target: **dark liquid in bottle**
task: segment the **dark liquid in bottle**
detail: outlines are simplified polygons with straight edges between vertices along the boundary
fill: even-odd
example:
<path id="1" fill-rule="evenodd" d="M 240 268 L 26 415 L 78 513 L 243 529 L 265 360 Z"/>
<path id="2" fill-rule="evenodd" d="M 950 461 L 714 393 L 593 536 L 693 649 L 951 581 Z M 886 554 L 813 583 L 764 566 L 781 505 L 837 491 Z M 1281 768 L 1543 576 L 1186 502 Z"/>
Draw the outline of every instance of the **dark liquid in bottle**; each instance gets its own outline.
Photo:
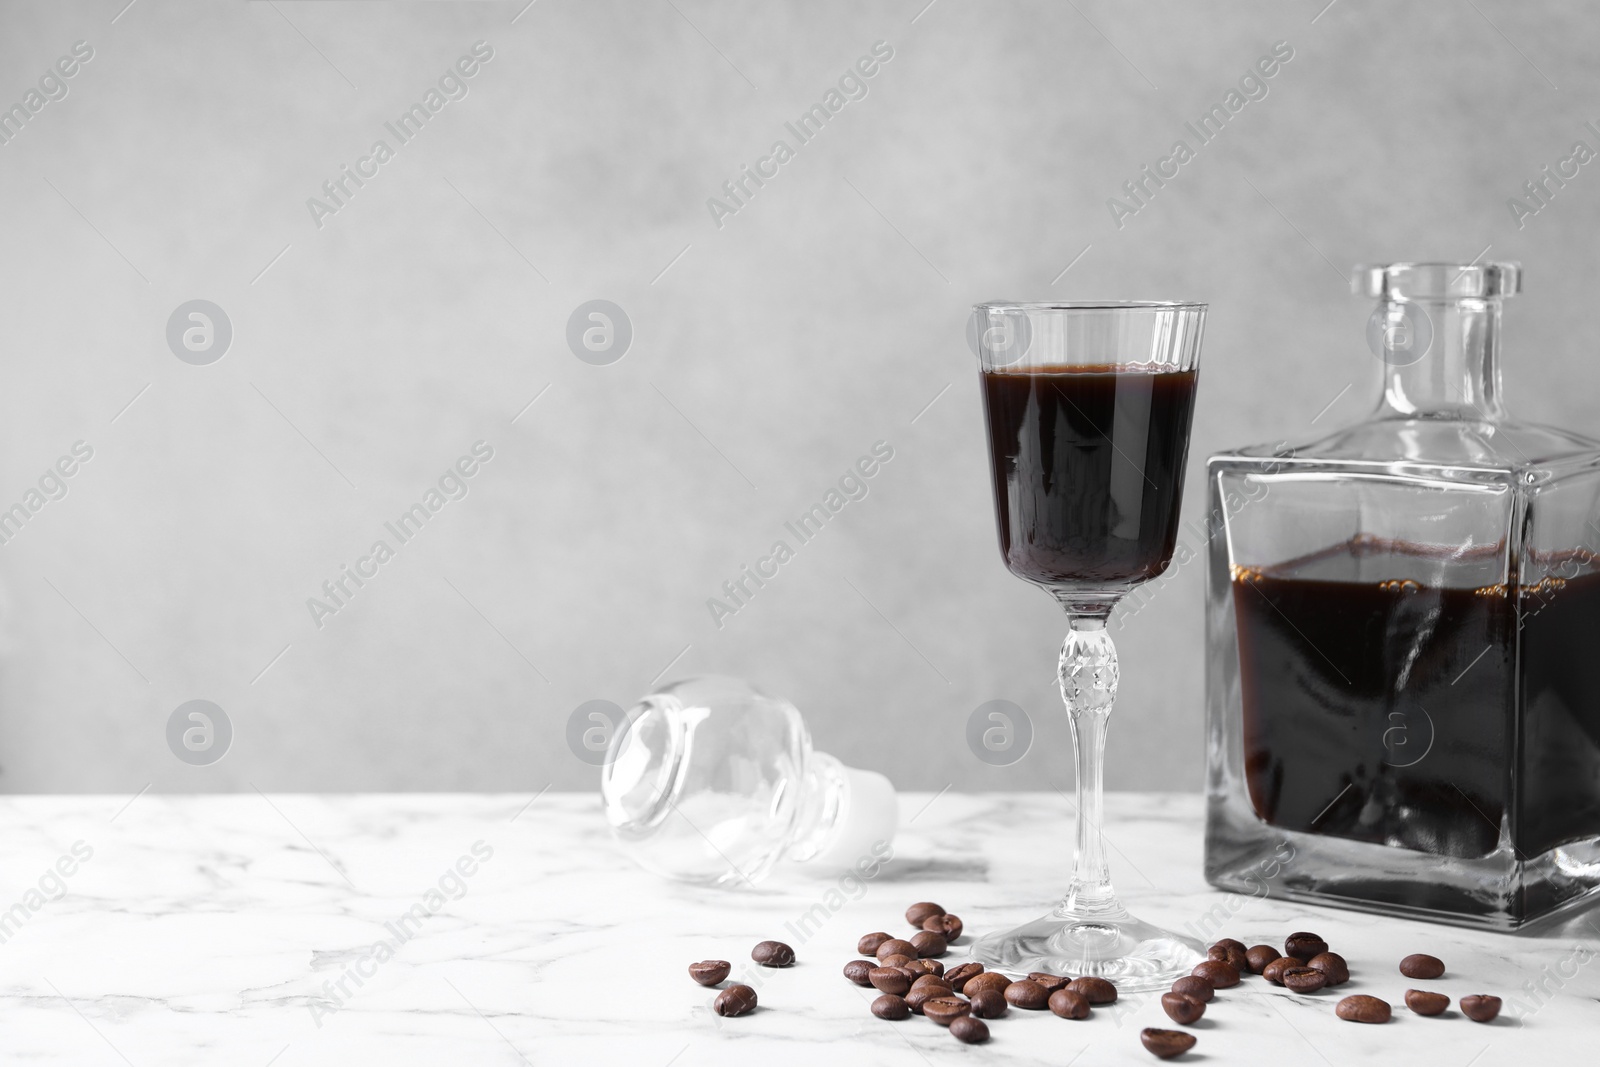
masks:
<path id="1" fill-rule="evenodd" d="M 1017 576 L 1046 586 L 1102 590 L 1128 586 L 1157 576 L 1166 568 L 1174 549 L 1196 382 L 1196 372 L 1085 365 L 983 372 L 982 376 L 1001 551 L 1007 567 Z"/>
<path id="2" fill-rule="evenodd" d="M 1235 567 L 1232 586 L 1239 641 L 1245 772 L 1252 804 L 1261 819 L 1281 828 L 1399 846 L 1450 857 L 1481 857 L 1495 849 L 1508 810 L 1513 844 L 1526 859 L 1573 838 L 1600 834 L 1600 573 L 1573 567 L 1573 577 L 1520 588 L 1503 585 L 1500 553 L 1450 558 L 1393 542 L 1358 540 L 1265 571 Z"/>

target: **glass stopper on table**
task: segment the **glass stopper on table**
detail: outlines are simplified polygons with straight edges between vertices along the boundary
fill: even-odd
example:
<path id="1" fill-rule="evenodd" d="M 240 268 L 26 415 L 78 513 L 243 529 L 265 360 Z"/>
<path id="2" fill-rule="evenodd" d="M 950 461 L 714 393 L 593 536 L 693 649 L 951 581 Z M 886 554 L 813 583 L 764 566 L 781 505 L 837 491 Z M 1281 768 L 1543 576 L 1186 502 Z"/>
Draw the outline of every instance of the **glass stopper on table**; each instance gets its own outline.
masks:
<path id="1" fill-rule="evenodd" d="M 636 704 L 612 737 L 602 768 L 601 793 L 614 838 L 638 864 L 662 876 L 692 883 L 733 887 L 755 885 L 781 862 L 824 877 L 889 857 L 899 814 L 894 788 L 884 775 L 848 767 L 834 757 L 814 750 L 801 714 L 793 704 L 732 676 L 702 676 L 669 684 Z"/>

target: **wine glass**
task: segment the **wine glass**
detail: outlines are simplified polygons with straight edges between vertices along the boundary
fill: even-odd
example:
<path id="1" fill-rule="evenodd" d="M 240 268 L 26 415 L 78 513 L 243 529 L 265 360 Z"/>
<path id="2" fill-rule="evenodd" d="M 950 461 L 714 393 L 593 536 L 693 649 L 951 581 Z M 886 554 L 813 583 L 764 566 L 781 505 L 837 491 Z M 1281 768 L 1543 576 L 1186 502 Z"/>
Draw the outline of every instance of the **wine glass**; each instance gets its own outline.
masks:
<path id="1" fill-rule="evenodd" d="M 972 957 L 994 970 L 1102 977 L 1129 991 L 1161 988 L 1203 958 L 1199 942 L 1133 918 L 1118 900 L 1110 879 L 1101 833 L 1103 755 L 1107 724 L 1118 684 L 1118 659 L 1105 623 L 1118 598 L 1167 569 L 1175 544 L 1206 304 L 1185 302 L 1101 302 L 976 304 L 968 335 L 979 355 L 1000 546 L 1008 570 L 1054 595 L 1070 621 L 1059 664 L 1059 684 L 1069 717 L 1076 756 L 1077 845 L 1070 885 L 1053 912 L 1015 929 L 982 937 L 973 947 Z"/>

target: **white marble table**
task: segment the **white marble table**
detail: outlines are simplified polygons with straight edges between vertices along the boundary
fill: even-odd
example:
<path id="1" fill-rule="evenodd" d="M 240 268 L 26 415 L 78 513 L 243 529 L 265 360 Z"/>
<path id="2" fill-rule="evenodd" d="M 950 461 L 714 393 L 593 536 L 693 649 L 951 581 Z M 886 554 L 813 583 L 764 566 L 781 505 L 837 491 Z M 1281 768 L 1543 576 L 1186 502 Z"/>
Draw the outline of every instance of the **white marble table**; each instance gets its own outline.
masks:
<path id="1" fill-rule="evenodd" d="M 1054 795 L 906 796 L 896 858 L 852 900 L 827 895 L 831 885 L 777 874 L 757 891 L 711 893 L 665 884 L 634 868 L 610 846 L 594 796 L 264 796 L 256 794 L 192 797 L 17 797 L 0 800 L 7 852 L 0 892 L 0 1057 L 5 1062 L 91 1065 L 622 1064 L 651 1067 L 715 1064 L 1157 1063 L 1138 1046 L 1139 1028 L 1166 1022 L 1154 998 L 1132 998 L 1083 1022 L 1018 1011 L 994 1024 L 991 1043 L 967 1048 L 920 1017 L 893 1025 L 867 1014 L 868 994 L 839 975 L 861 932 L 898 929 L 907 903 L 931 898 L 964 916 L 969 932 L 1030 917 L 1061 883 L 1073 828 L 1066 801 Z M 1299 928 L 1318 931 L 1349 958 L 1356 976 L 1345 990 L 1398 999 L 1409 983 L 1392 969 L 1400 955 L 1425 948 L 1445 958 L 1452 972 L 1431 986 L 1453 995 L 1491 991 L 1507 998 L 1508 1014 L 1488 1027 L 1453 1016 L 1425 1020 L 1401 1010 L 1381 1028 L 1338 1022 L 1331 997 L 1300 998 L 1255 979 L 1220 995 L 1196 1031 L 1201 1045 L 1181 1062 L 1251 1063 L 1273 1054 L 1298 1063 L 1490 1065 L 1593 1057 L 1600 1035 L 1596 930 L 1582 921 L 1540 938 L 1512 938 L 1214 893 L 1200 879 L 1200 798 L 1119 794 L 1108 798 L 1115 869 L 1129 902 L 1151 919 L 1180 927 L 1229 913 L 1225 933 L 1255 944 Z M 719 956 L 744 969 L 750 946 L 761 938 L 787 939 L 800 954 L 795 968 L 761 974 L 761 1009 L 749 1017 L 721 1020 L 708 1009 L 713 994 L 686 979 L 688 962 Z M 787 928 L 817 903 L 830 915 L 805 937 Z"/>

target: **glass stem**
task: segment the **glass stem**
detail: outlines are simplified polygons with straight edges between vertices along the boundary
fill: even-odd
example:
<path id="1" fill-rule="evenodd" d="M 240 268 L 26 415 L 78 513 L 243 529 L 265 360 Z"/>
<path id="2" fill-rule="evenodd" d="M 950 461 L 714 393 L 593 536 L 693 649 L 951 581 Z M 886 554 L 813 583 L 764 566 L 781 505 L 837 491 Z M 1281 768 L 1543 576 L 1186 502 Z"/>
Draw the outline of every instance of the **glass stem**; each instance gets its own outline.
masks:
<path id="1" fill-rule="evenodd" d="M 1059 684 L 1070 722 L 1076 758 L 1077 842 L 1071 882 L 1057 914 L 1086 917 L 1121 913 L 1110 878 L 1101 830 L 1103 789 L 1102 772 L 1107 725 L 1117 691 L 1119 676 L 1117 653 L 1106 627 L 1105 613 L 1071 613 L 1070 630 L 1064 642 L 1059 665 Z"/>

